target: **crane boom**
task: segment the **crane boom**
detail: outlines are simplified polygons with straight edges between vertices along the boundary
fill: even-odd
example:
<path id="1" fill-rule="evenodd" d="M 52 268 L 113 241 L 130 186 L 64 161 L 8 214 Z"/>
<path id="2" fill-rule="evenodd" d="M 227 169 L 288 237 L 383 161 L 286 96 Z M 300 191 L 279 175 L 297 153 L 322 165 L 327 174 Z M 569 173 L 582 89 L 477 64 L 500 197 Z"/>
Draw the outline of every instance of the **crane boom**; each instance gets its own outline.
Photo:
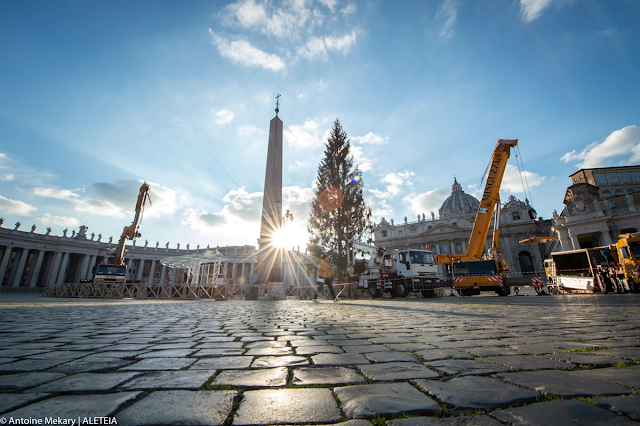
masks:
<path id="1" fill-rule="evenodd" d="M 127 240 L 132 240 L 142 235 L 138 232 L 141 222 L 146 200 L 148 197 L 151 206 L 152 203 L 149 184 L 145 181 L 140 188 L 135 208 L 135 212 L 134 219 L 130 225 L 124 227 L 114 255 L 114 264 L 119 265 L 124 265 L 124 256 L 125 244 Z"/>
<path id="2" fill-rule="evenodd" d="M 436 256 L 436 263 L 441 264 L 459 262 L 474 261 L 480 259 L 488 233 L 492 216 L 496 206 L 500 201 L 499 190 L 506 167 L 507 161 L 510 156 L 510 149 L 518 144 L 518 139 L 499 139 L 496 147 L 494 150 L 482 198 L 480 202 L 469 243 L 465 254 L 443 255 Z M 497 249 L 498 229 L 494 230 L 493 249 Z"/>

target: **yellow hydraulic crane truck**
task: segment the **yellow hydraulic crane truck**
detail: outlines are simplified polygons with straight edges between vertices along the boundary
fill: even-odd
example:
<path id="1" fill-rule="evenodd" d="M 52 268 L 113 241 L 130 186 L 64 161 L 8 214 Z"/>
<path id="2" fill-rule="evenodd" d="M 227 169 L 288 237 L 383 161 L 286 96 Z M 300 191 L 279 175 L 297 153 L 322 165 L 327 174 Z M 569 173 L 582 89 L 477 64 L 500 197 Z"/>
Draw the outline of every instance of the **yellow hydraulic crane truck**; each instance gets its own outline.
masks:
<path id="1" fill-rule="evenodd" d="M 504 282 L 503 273 L 509 272 L 509 266 L 505 259 L 498 251 L 499 229 L 499 216 L 500 201 L 499 190 L 510 154 L 510 150 L 517 145 L 519 140 L 499 139 L 493 153 L 483 195 L 481 199 L 466 253 L 451 255 L 436 255 L 436 264 L 448 264 L 453 278 L 453 288 L 462 295 L 470 296 L 480 294 L 481 291 L 494 291 L 501 296 L 507 296 L 511 292 L 508 284 Z M 486 259 L 482 258 L 484 246 L 488 233 L 492 216 L 495 210 L 495 217 L 492 243 L 492 247 Z"/>
<path id="2" fill-rule="evenodd" d="M 142 217 L 146 200 L 149 199 L 150 206 L 152 203 L 149 184 L 145 181 L 140 188 L 135 208 L 135 213 L 133 221 L 130 226 L 125 226 L 121 235 L 116 249 L 114 253 L 114 260 L 112 264 L 99 264 L 94 277 L 94 282 L 99 283 L 124 283 L 128 272 L 127 267 L 124 262 L 125 244 L 127 240 L 133 240 L 141 236 L 139 232 L 140 224 Z"/>
<path id="3" fill-rule="evenodd" d="M 634 234 L 625 234 L 619 235 L 616 245 L 616 249 L 618 256 L 618 261 L 621 267 L 624 271 L 624 277 L 631 292 L 640 292 L 640 233 L 636 233 Z"/>

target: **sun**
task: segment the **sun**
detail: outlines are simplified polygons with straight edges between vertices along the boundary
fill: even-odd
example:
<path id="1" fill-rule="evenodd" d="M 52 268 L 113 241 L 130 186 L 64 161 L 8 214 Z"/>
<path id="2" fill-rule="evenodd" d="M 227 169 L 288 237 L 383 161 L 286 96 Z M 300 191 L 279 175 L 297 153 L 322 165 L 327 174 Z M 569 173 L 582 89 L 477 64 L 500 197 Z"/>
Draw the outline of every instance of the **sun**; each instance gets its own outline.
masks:
<path id="1" fill-rule="evenodd" d="M 273 235 L 272 240 L 272 245 L 275 247 L 285 249 L 292 249 L 295 247 L 300 246 L 304 247 L 306 243 L 304 239 L 305 233 L 305 229 L 300 229 L 294 225 L 287 225 L 289 226 L 284 226 L 276 231 Z"/>

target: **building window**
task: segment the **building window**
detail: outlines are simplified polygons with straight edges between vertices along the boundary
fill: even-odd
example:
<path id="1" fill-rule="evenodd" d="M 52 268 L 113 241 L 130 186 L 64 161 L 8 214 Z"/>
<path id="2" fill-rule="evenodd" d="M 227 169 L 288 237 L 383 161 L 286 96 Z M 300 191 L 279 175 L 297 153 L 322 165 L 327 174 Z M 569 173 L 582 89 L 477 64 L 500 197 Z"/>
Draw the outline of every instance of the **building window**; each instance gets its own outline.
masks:
<path id="1" fill-rule="evenodd" d="M 462 253 L 462 248 L 460 243 L 456 243 L 456 253 Z"/>
<path id="2" fill-rule="evenodd" d="M 433 226 L 428 226 L 428 230 L 430 230 L 432 227 Z"/>
<path id="3" fill-rule="evenodd" d="M 594 175 L 596 182 L 597 185 L 608 184 L 607 179 L 604 173 L 594 173 Z"/>
<path id="4" fill-rule="evenodd" d="M 457 226 L 457 222 L 453 222 L 452 225 L 453 226 Z"/>
<path id="5" fill-rule="evenodd" d="M 518 241 L 520 247 L 525 247 L 528 245 L 525 243 L 521 243 L 520 241 L 524 239 L 524 235 L 520 235 L 517 237 Z"/>
<path id="6" fill-rule="evenodd" d="M 520 220 L 520 213 L 518 212 L 513 212 L 512 215 L 512 219 L 515 220 Z"/>
<path id="7" fill-rule="evenodd" d="M 610 201 L 610 208 L 614 209 L 615 207 L 616 209 L 616 204 L 613 200 L 611 203 Z"/>
<path id="8" fill-rule="evenodd" d="M 610 184 L 619 184 L 620 182 L 619 177 L 618 179 L 618 174 L 614 172 L 613 172 L 605 174 L 607 175 L 607 180 L 608 180 Z"/>
<path id="9" fill-rule="evenodd" d="M 603 190 L 602 193 L 603 195 L 607 194 L 611 194 L 611 191 L 609 190 Z"/>
<path id="10" fill-rule="evenodd" d="M 443 250 L 443 253 L 448 254 L 449 252 L 449 245 L 448 243 L 444 243 L 442 246 Z"/>
<path id="11" fill-rule="evenodd" d="M 382 236 L 383 237 L 387 237 L 387 232 L 388 231 L 384 230 L 381 232 Z"/>
<path id="12" fill-rule="evenodd" d="M 402 233 L 403 235 L 402 230 L 398 230 L 398 235 L 402 235 Z"/>
<path id="13" fill-rule="evenodd" d="M 629 172 L 619 172 L 618 175 L 622 183 L 631 183 L 631 176 Z"/>
<path id="14" fill-rule="evenodd" d="M 630 172 L 632 180 L 635 182 L 640 182 L 640 171 L 634 171 Z"/>
<path id="15" fill-rule="evenodd" d="M 616 189 L 615 192 L 617 194 L 624 194 L 624 191 L 621 189 Z"/>
<path id="16" fill-rule="evenodd" d="M 417 231 L 417 229 L 415 228 L 411 228 L 410 231 L 410 233 L 415 234 Z"/>

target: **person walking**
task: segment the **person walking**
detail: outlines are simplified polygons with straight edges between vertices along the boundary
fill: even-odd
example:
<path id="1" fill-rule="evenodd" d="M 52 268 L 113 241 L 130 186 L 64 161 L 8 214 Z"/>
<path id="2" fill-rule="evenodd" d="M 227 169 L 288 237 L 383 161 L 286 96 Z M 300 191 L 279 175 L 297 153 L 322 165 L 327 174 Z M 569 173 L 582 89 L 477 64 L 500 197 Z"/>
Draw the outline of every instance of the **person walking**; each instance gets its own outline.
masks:
<path id="1" fill-rule="evenodd" d="M 318 295 L 318 289 L 322 289 L 323 285 L 326 284 L 330 292 L 334 302 L 338 302 L 339 300 L 336 296 L 333 289 L 332 284 L 331 271 L 331 267 L 329 263 L 329 255 L 324 255 L 320 263 L 319 273 L 317 281 L 317 288 L 314 288 L 314 296 L 313 300 L 315 303 L 319 303 L 317 299 Z"/>

